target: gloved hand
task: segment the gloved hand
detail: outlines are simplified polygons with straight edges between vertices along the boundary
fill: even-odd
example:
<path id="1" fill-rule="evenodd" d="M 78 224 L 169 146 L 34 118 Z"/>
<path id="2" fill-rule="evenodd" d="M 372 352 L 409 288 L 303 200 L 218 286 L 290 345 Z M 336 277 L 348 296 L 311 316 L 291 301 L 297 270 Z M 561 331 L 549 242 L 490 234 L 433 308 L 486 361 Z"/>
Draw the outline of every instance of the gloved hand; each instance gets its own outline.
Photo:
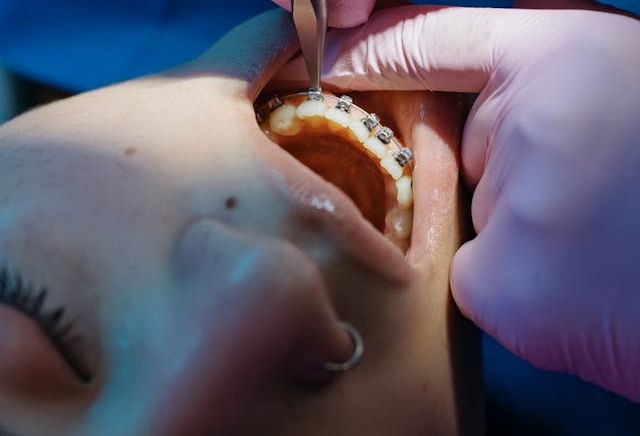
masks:
<path id="1" fill-rule="evenodd" d="M 462 165 L 467 182 L 473 189 L 472 217 L 478 236 L 461 248 L 455 256 L 451 276 L 452 293 L 463 313 L 512 351 L 541 368 L 572 373 L 636 401 L 640 401 L 640 22 L 623 16 L 585 11 L 545 11 L 417 7 L 376 11 L 365 27 L 331 32 L 324 82 L 343 89 L 423 89 L 480 93 L 466 122 L 462 148 Z M 304 79 L 304 66 L 296 59 L 281 72 L 279 81 L 291 83 Z"/>
<path id="2" fill-rule="evenodd" d="M 371 13 L 377 0 L 327 0 L 328 18 L 328 26 L 336 28 L 345 28 L 354 27 L 364 23 Z M 291 11 L 291 0 L 273 0 L 273 2 L 290 11 Z"/>

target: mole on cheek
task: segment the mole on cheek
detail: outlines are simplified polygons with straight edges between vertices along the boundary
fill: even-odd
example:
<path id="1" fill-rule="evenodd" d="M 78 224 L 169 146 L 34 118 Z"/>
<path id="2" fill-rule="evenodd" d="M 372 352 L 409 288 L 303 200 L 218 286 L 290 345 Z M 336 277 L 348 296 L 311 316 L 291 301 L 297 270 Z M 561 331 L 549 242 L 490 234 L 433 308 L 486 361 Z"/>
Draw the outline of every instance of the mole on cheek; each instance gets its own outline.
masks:
<path id="1" fill-rule="evenodd" d="M 137 151 L 134 147 L 129 147 L 125 149 L 124 153 L 126 156 L 130 156 L 134 155 Z"/>
<path id="2" fill-rule="evenodd" d="M 230 210 L 235 208 L 237 205 L 237 200 L 235 197 L 231 196 L 226 199 L 225 204 L 226 209 Z"/>

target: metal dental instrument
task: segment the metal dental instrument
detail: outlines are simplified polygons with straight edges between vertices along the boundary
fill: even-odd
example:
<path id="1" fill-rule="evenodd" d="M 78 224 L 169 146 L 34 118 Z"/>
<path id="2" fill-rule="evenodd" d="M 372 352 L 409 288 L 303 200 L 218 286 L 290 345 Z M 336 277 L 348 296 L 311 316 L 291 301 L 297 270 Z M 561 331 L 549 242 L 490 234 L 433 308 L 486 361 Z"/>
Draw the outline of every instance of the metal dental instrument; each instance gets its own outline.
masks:
<path id="1" fill-rule="evenodd" d="M 302 52 L 311 83 L 311 88 L 315 89 L 319 92 L 321 89 L 320 79 L 324 56 L 327 27 L 327 9 L 326 0 L 292 0 L 292 11 L 294 23 L 301 47 Z"/>

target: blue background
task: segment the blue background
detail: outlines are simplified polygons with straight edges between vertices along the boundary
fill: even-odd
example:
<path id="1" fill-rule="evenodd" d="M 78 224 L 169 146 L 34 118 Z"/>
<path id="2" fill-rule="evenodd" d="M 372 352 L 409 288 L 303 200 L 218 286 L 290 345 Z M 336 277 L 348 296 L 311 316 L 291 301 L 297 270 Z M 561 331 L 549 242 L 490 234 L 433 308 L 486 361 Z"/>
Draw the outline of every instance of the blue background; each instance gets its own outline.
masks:
<path id="1" fill-rule="evenodd" d="M 84 2 L 61 0 L 55 2 L 40 0 L 0 0 L 0 62 L 16 72 L 40 81 L 75 91 L 81 91 L 164 69 L 195 57 L 238 23 L 273 6 L 268 0 L 225 1 L 197 0 L 182 2 L 167 0 L 117 0 Z M 486 336 L 483 340 L 485 377 L 488 405 L 489 435 L 640 435 L 640 407 L 570 376 L 540 371 L 512 355 Z M 438 4 L 510 6 L 511 0 L 494 2 L 478 1 L 428 2 Z M 618 5 L 640 13 L 639 2 L 619 1 Z"/>
<path id="2" fill-rule="evenodd" d="M 168 68 L 196 56 L 238 23 L 273 6 L 268 0 L 221 1 L 217 0 L 192 0 L 188 2 L 173 0 L 103 0 L 87 1 L 65 0 L 0 0 L 0 63 L 26 76 L 71 90 L 85 90 Z M 509 7 L 512 0 L 483 1 L 479 0 L 435 1 L 415 1 L 415 3 L 454 4 L 465 6 L 486 6 Z M 640 2 L 631 0 L 602 0 L 609 3 L 640 13 Z"/>
<path id="3" fill-rule="evenodd" d="M 141 75 L 162 70 L 195 57 L 238 23 L 273 6 L 269 0 L 222 1 L 218 0 L 193 0 L 186 2 L 174 0 L 106 0 L 100 1 L 52 0 L 0 0 L 0 63 L 26 76 L 70 90 L 81 91 L 132 78 Z M 509 7 L 512 0 L 483 1 L 479 0 L 435 1 L 415 1 L 415 3 L 452 4 L 463 6 L 486 6 Z M 640 14 L 640 2 L 628 0 L 604 0 L 635 11 Z"/>

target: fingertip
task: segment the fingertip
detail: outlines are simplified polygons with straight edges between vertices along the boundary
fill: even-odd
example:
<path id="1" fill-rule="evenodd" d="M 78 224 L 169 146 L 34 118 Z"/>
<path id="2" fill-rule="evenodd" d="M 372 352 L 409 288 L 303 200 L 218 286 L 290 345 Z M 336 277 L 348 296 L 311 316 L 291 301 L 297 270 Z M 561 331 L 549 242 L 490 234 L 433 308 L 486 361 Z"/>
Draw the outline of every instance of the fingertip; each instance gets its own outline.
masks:
<path id="1" fill-rule="evenodd" d="M 368 19 L 375 5 L 375 0 L 329 0 L 328 5 L 328 23 L 330 27 L 339 28 L 349 28 L 358 26 L 365 23 Z"/>
<path id="2" fill-rule="evenodd" d="M 291 11 L 292 1 L 290 0 L 271 0 L 275 3 L 281 7 L 288 11 Z"/>
<path id="3" fill-rule="evenodd" d="M 464 244 L 457 252 L 453 258 L 450 273 L 450 285 L 452 296 L 458 308 L 462 314 L 484 332 L 509 348 L 517 338 L 512 329 L 504 329 L 505 321 L 508 325 L 503 312 L 499 310 L 496 304 L 493 286 L 483 272 L 487 265 L 480 265 L 480 257 L 478 241 L 474 239 Z"/>
<path id="4" fill-rule="evenodd" d="M 456 253 L 452 261 L 450 272 L 450 285 L 452 296 L 461 313 L 478 327 L 487 333 L 494 336 L 500 332 L 498 327 L 501 322 L 502 312 L 495 298 L 498 284 L 496 283 L 492 274 L 496 272 L 492 266 L 484 249 L 480 235 L 474 239 L 465 243 Z"/>
<path id="5" fill-rule="evenodd" d="M 327 5 L 328 15 L 328 23 L 329 27 L 338 28 L 348 28 L 357 26 L 366 22 L 370 15 L 375 5 L 375 0 L 329 0 Z M 276 4 L 288 11 L 292 10 L 292 0 L 271 0 Z"/>
<path id="6" fill-rule="evenodd" d="M 477 323 L 476 309 L 476 304 L 473 298 L 473 270 L 474 272 L 473 259 L 474 241 L 472 240 L 460 247 L 454 256 L 451 264 L 450 279 L 450 285 L 453 298 L 463 315 Z"/>
<path id="7" fill-rule="evenodd" d="M 490 242 L 487 229 L 473 239 L 460 247 L 453 258 L 450 273 L 450 284 L 452 296 L 461 313 L 487 334 L 493 337 L 505 347 L 522 356 L 526 355 L 520 338 L 526 337 L 527 322 L 530 321 L 531 305 L 523 304 L 522 299 L 527 297 L 525 290 L 519 287 L 518 279 L 514 281 L 513 266 L 509 259 L 501 256 L 496 252 L 497 247 Z"/>

